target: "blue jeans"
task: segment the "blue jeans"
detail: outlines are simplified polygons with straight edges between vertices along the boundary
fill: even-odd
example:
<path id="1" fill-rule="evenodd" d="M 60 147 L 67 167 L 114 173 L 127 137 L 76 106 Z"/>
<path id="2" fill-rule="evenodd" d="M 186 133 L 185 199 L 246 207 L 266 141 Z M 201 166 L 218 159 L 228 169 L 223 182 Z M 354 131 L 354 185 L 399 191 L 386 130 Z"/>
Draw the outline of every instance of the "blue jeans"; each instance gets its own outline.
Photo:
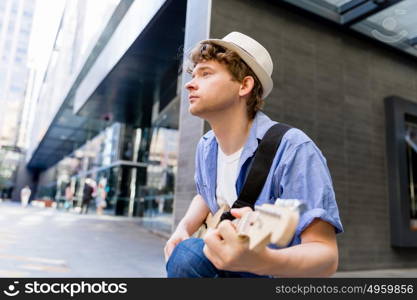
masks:
<path id="1" fill-rule="evenodd" d="M 166 265 L 167 275 L 168 278 L 179 278 L 202 277 L 212 278 L 223 277 L 227 278 L 238 277 L 256 277 L 260 278 L 264 277 L 267 278 L 270 276 L 262 276 L 246 272 L 236 272 L 220 270 L 215 267 L 207 258 L 203 253 L 204 243 L 203 239 L 199 238 L 190 238 L 179 243 L 174 249 Z"/>

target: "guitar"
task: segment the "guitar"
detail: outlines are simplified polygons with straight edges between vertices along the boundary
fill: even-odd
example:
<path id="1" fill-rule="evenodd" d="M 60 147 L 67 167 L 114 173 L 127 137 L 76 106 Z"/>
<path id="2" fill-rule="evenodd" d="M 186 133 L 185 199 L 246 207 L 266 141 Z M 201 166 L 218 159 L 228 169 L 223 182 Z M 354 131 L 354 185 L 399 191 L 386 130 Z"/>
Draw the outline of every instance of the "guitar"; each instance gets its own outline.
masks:
<path id="1" fill-rule="evenodd" d="M 276 199 L 275 204 L 263 204 L 259 206 L 255 206 L 255 210 L 244 214 L 242 218 L 231 221 L 236 227 L 239 237 L 244 241 L 249 241 L 249 250 L 259 251 L 271 243 L 281 247 L 287 246 L 293 237 L 299 221 L 300 214 L 307 208 L 302 201 L 294 199 Z M 209 228 L 215 229 L 218 225 L 222 214 L 229 209 L 225 204 L 213 215 L 209 213 L 204 224 L 199 229 L 194 236 L 203 238 Z"/>

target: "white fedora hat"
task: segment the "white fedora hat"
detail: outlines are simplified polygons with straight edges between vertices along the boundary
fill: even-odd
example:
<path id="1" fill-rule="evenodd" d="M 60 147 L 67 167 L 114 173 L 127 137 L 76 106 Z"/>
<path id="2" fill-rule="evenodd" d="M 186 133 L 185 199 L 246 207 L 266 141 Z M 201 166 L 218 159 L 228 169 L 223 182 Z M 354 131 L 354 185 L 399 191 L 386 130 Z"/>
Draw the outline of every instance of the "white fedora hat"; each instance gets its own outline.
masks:
<path id="1" fill-rule="evenodd" d="M 209 39 L 201 41 L 200 43 L 211 42 L 233 51 L 237 53 L 241 58 L 252 70 L 255 73 L 262 85 L 263 91 L 262 98 L 266 98 L 272 90 L 273 86 L 273 82 L 271 77 L 273 69 L 273 63 L 270 55 L 268 52 L 260 43 L 248 36 L 239 32 L 231 32 L 222 39 Z"/>

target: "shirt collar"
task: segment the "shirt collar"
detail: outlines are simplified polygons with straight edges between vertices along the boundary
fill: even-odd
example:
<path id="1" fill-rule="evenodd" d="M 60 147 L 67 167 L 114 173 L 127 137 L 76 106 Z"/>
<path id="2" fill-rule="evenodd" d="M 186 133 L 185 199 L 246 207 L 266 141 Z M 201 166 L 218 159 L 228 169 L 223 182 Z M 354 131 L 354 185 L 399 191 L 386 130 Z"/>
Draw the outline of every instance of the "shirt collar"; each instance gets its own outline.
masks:
<path id="1" fill-rule="evenodd" d="M 261 111 L 258 111 L 253 122 L 249 135 L 244 147 L 240 160 L 239 167 L 239 171 L 243 164 L 248 158 L 252 156 L 258 147 L 260 141 L 264 136 L 267 130 L 277 122 L 273 121 Z"/>
<path id="2" fill-rule="evenodd" d="M 256 150 L 258 146 L 259 142 L 263 137 L 268 129 L 277 122 L 272 121 L 269 117 L 262 112 L 258 111 L 255 116 L 254 120 L 252 124 L 248 138 L 244 146 L 241 156 L 239 166 L 239 170 L 242 165 L 246 160 L 247 158 L 251 157 Z M 217 141 L 215 137 L 214 132 L 211 130 L 202 136 L 205 141 L 206 150 L 213 149 L 217 149 Z M 208 154 L 209 150 L 204 153 Z"/>

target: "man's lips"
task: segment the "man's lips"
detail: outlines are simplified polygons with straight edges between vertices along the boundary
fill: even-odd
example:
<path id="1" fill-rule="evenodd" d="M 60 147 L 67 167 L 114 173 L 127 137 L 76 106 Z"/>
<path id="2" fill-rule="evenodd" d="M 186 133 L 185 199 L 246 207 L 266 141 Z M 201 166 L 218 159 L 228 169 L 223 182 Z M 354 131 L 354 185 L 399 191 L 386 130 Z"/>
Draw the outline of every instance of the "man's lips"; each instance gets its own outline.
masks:
<path id="1" fill-rule="evenodd" d="M 191 104 L 195 99 L 200 98 L 197 96 L 189 96 L 188 99 Z"/>

